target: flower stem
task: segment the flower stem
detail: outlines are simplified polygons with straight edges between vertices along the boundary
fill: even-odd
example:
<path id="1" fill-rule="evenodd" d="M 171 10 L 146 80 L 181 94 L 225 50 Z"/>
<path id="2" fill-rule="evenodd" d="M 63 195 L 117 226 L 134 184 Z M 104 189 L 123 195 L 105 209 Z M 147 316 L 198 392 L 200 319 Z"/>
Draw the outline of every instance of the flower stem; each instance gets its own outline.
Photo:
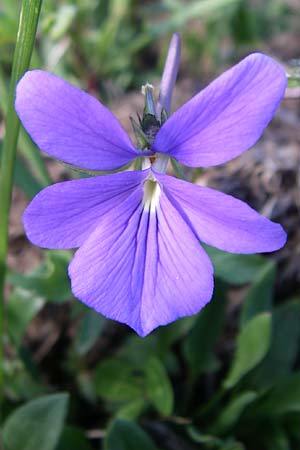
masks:
<path id="1" fill-rule="evenodd" d="M 164 109 L 169 117 L 170 114 L 171 106 L 171 100 L 174 87 L 178 72 L 180 60 L 181 48 L 181 38 L 179 33 L 174 33 L 171 40 L 161 81 L 159 97 L 157 104 L 156 111 L 157 115 L 157 119 L 160 120 L 162 112 Z"/>
<path id="2" fill-rule="evenodd" d="M 19 120 L 14 109 L 15 88 L 18 81 L 29 66 L 35 38 L 39 16 L 42 0 L 23 0 L 21 7 L 18 30 L 14 54 L 11 77 L 8 96 L 8 101 L 6 115 L 6 132 L 3 144 L 0 180 L 0 404 L 2 395 L 4 382 L 3 375 L 3 362 L 4 356 L 3 345 L 5 321 L 4 312 L 4 285 L 6 266 L 6 262 L 8 243 L 8 234 L 9 216 L 13 182 L 14 169 L 18 137 L 20 126 Z"/>

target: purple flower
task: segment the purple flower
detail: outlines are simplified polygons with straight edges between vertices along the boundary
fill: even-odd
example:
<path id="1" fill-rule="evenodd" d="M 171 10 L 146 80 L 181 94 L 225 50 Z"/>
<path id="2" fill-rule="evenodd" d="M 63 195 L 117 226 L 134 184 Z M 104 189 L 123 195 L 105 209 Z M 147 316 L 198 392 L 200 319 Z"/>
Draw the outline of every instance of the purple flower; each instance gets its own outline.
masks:
<path id="1" fill-rule="evenodd" d="M 38 70 L 27 72 L 17 86 L 16 109 L 24 126 L 37 145 L 48 154 L 68 163 L 92 170 L 115 170 L 139 157 L 143 159 L 144 170 L 126 172 L 59 183 L 46 188 L 36 196 L 26 210 L 23 217 L 26 234 L 34 244 L 47 248 L 67 249 L 79 247 L 70 264 L 69 271 L 74 295 L 89 306 L 106 316 L 129 325 L 141 336 L 145 336 L 158 326 L 166 324 L 180 317 L 197 313 L 211 298 L 213 290 L 213 266 L 198 240 L 226 251 L 236 253 L 253 253 L 274 251 L 283 246 L 287 237 L 281 226 L 260 215 L 243 202 L 228 195 L 175 178 L 164 173 L 168 156 L 192 167 L 218 165 L 238 156 L 256 142 L 271 119 L 284 93 L 287 79 L 282 68 L 270 58 L 261 54 L 252 54 L 223 74 L 173 114 L 156 132 L 152 145 L 144 152 L 136 148 L 114 115 L 94 98 L 54 75 Z"/>

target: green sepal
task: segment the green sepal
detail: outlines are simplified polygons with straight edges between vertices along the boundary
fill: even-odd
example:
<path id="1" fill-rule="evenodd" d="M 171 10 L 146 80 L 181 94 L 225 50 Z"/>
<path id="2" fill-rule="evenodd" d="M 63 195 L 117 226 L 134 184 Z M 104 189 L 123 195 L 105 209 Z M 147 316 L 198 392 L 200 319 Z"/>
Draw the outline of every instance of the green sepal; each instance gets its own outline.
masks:
<path id="1" fill-rule="evenodd" d="M 168 117 L 168 116 L 167 112 L 165 108 L 163 108 L 161 112 L 161 125 L 162 125 L 167 121 Z"/>
<path id="2" fill-rule="evenodd" d="M 150 145 L 150 143 L 145 133 L 144 132 L 137 123 L 131 116 L 130 119 L 130 120 L 136 137 L 139 150 L 140 149 L 145 149 L 149 147 Z M 142 120 L 138 117 L 141 124 L 142 127 Z"/>
<path id="3" fill-rule="evenodd" d="M 138 112 L 137 113 L 138 120 L 139 124 L 139 127 L 142 128 L 142 118 Z"/>
<path id="4" fill-rule="evenodd" d="M 144 115 L 150 114 L 151 115 L 155 116 L 155 110 L 156 112 L 154 99 L 153 96 L 153 86 L 147 83 L 142 89 L 143 89 L 142 92 L 143 92 L 145 96 L 145 100 Z"/>

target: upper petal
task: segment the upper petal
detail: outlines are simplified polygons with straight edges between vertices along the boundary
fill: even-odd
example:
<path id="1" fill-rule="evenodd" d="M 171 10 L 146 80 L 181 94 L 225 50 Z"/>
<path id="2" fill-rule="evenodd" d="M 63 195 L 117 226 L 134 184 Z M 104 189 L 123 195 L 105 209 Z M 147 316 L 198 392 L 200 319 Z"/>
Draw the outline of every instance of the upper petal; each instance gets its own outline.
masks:
<path id="1" fill-rule="evenodd" d="M 139 202 L 143 195 L 142 184 L 149 171 L 134 171 L 83 179 L 74 180 L 55 184 L 44 189 L 34 198 L 25 211 L 23 217 L 23 223 L 27 236 L 33 243 L 42 247 L 63 249 L 79 247 L 89 236 L 103 216 L 112 209 L 119 206 L 130 196 L 137 196 Z"/>
<path id="2" fill-rule="evenodd" d="M 185 104 L 168 119 L 157 134 L 153 144 L 153 149 L 157 152 L 168 153 L 182 163 L 191 166 L 210 166 L 223 163 L 239 155 L 253 145 L 259 138 L 274 114 L 283 96 L 287 82 L 285 72 L 274 60 L 262 54 L 256 53 L 248 56 L 239 63 L 221 75 L 206 88 Z"/>
<path id="3" fill-rule="evenodd" d="M 17 85 L 15 106 L 22 123 L 33 140 L 41 149 L 50 155 L 71 164 L 94 170 L 113 170 L 131 161 L 141 154 L 134 147 L 128 135 L 114 115 L 96 99 L 85 92 L 54 75 L 40 70 L 34 70 L 26 73 Z"/>
<path id="4" fill-rule="evenodd" d="M 145 336 L 158 326 L 166 324 L 180 317 L 198 312 L 211 298 L 213 287 L 212 264 L 194 234 L 173 205 L 162 192 L 159 203 L 155 209 L 147 208 L 136 198 L 131 197 L 121 205 L 107 214 L 90 237 L 76 253 L 69 267 L 73 293 L 89 306 L 106 316 L 129 325 L 141 336 Z"/>
<path id="5" fill-rule="evenodd" d="M 235 198 L 212 189 L 196 185 L 165 175 L 156 174 L 157 178 L 163 183 L 165 192 L 172 202 L 182 214 L 198 236 L 200 240 L 210 245 L 229 252 L 238 253 L 257 253 L 275 251 L 282 247 L 286 241 L 286 234 L 281 225 L 273 222 L 259 214 L 245 203 Z"/>

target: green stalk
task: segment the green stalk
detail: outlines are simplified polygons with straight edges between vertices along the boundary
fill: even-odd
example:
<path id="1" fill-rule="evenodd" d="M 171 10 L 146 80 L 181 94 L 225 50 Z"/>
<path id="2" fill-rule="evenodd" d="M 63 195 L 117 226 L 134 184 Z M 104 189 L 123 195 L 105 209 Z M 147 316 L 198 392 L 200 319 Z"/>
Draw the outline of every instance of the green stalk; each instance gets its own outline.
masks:
<path id="1" fill-rule="evenodd" d="M 9 216 L 13 182 L 14 168 L 16 156 L 16 152 L 20 123 L 14 108 L 15 88 L 18 81 L 29 66 L 34 43 L 42 0 L 23 0 L 21 8 L 17 37 L 13 61 L 12 72 L 9 89 L 6 117 L 6 134 L 3 142 L 0 181 L 0 403 L 3 389 L 3 358 L 4 360 L 3 344 L 5 320 L 4 315 L 4 285 L 6 266 L 6 262 L 8 243 L 8 234 Z"/>

